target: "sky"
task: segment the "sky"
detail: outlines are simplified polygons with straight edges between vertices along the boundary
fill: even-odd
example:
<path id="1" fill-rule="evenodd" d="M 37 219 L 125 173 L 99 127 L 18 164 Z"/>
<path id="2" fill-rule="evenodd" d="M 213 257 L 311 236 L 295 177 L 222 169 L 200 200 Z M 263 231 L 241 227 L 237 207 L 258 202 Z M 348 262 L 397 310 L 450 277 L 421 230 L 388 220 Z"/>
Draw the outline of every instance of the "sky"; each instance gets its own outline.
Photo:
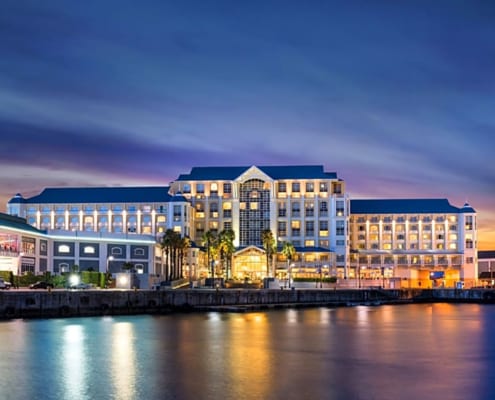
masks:
<path id="1" fill-rule="evenodd" d="M 7 201 L 17 193 L 30 197 L 46 187 L 80 186 L 166 185 L 195 166 L 320 164 L 344 180 L 351 198 L 446 198 L 458 208 L 467 202 L 478 211 L 479 249 L 495 249 L 495 2 L 474 0 L 396 1 L 387 0 L 235 1 L 125 1 L 40 1 L 2 0 L 0 18 L 0 211 L 5 211 Z"/>

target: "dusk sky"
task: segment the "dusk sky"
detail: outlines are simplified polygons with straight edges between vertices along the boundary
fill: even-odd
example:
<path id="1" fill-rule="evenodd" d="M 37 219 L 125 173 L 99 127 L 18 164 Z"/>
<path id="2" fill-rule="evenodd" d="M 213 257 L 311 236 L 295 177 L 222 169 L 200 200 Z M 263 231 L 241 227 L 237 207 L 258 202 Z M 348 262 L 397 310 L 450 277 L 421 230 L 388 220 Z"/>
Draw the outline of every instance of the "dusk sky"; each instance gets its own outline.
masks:
<path id="1" fill-rule="evenodd" d="M 348 193 L 353 197 L 392 198 L 447 197 L 454 206 L 462 206 L 466 201 L 478 211 L 480 249 L 495 249 L 495 2 L 470 0 L 386 1 L 252 1 L 40 1 L 2 0 L 0 12 L 0 211 L 4 211 L 7 200 L 20 191 L 27 198 L 49 186 L 165 185 L 194 166 L 320 164 L 346 181 Z"/>

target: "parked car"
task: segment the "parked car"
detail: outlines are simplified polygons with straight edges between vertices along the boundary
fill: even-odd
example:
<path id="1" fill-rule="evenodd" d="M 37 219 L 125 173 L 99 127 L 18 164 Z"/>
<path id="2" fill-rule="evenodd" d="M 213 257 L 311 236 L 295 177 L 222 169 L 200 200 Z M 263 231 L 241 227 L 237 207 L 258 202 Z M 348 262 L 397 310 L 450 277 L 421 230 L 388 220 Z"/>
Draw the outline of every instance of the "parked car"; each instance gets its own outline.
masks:
<path id="1" fill-rule="evenodd" d="M 29 288 L 32 289 L 49 289 L 47 288 L 53 289 L 54 285 L 51 283 L 44 281 L 37 281 L 37 282 L 30 285 Z"/>
<path id="2" fill-rule="evenodd" d="M 9 290 L 11 287 L 12 286 L 11 283 L 6 281 L 2 278 L 0 278 L 0 289 L 3 290 Z"/>
<path id="3" fill-rule="evenodd" d="M 79 289 L 81 290 L 90 289 L 94 286 L 93 285 L 81 282 L 79 282 L 79 283 L 71 285 L 67 288 L 71 289 L 75 289 L 75 290 Z"/>

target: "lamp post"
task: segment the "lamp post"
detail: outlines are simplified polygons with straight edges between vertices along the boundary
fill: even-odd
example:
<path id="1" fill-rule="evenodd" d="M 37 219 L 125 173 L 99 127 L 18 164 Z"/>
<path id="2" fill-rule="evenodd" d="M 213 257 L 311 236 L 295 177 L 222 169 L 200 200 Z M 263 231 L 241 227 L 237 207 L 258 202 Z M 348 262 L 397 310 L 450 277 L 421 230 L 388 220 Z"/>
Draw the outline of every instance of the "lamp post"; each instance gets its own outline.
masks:
<path id="1" fill-rule="evenodd" d="M 114 259 L 115 258 L 111 255 L 107 257 L 106 268 L 105 285 L 105 287 L 107 287 L 109 275 L 109 267 L 110 261 L 113 261 Z"/>

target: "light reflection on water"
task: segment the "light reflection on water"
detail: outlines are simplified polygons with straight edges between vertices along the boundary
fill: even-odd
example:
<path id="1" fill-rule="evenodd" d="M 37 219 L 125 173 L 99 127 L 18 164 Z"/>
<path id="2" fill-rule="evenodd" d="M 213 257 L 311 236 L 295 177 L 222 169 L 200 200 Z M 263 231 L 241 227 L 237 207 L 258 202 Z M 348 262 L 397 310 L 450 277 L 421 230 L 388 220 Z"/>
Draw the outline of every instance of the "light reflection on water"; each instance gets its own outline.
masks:
<path id="1" fill-rule="evenodd" d="M 206 313 L 153 316 L 84 318 L 25 321 L 19 320 L 0 323 L 0 371 L 2 378 L 2 399 L 208 399 L 360 399 L 450 399 L 495 399 L 495 389 L 491 387 L 495 377 L 495 306 L 434 304 L 421 305 L 287 310 L 238 314 Z"/>

